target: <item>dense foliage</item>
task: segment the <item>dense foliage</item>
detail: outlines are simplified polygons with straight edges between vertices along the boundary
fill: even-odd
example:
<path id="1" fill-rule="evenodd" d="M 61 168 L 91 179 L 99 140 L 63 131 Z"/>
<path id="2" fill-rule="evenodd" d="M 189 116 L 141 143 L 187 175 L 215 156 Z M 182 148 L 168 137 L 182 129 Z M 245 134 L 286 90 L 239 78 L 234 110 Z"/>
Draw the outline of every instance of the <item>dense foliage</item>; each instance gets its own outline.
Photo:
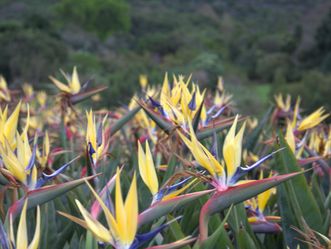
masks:
<path id="1" fill-rule="evenodd" d="M 279 92 L 288 92 L 294 95 L 308 96 L 314 87 L 313 102 L 305 101 L 302 106 L 311 112 L 321 104 L 330 107 L 330 61 L 329 47 L 330 35 L 330 2 L 321 0 L 289 1 L 278 0 L 274 1 L 234 1 L 230 0 L 220 1 L 186 1 L 184 6 L 180 0 L 165 1 L 117 0 L 91 0 L 87 1 L 67 0 L 56 1 L 52 0 L 11 1 L 3 0 L 0 3 L 0 72 L 15 85 L 26 79 L 38 89 L 44 88 L 48 76 L 60 67 L 67 69 L 76 66 L 83 72 L 83 78 L 100 82 L 108 86 L 107 94 L 112 94 L 112 98 L 103 99 L 105 105 L 118 106 L 127 101 L 137 88 L 136 82 L 140 73 L 147 73 L 151 82 L 159 83 L 163 80 L 158 72 L 181 73 L 192 73 L 197 81 L 201 83 L 209 82 L 210 89 L 215 89 L 215 83 L 218 75 L 223 75 L 232 91 L 237 98 L 237 103 L 243 112 L 259 115 L 268 107 L 270 97 Z M 253 89 L 258 93 L 259 99 L 245 93 Z"/>
<path id="2" fill-rule="evenodd" d="M 300 98 L 293 99 L 289 96 L 275 95 L 274 103 L 260 120 L 240 114 L 234 107 L 235 99 L 225 90 L 221 76 L 214 92 L 196 85 L 191 77 L 165 75 L 162 86 L 148 85 L 147 75 L 140 75 L 140 91 L 136 92 L 129 103 L 119 108 L 97 108 L 93 105 L 83 106 L 81 102 L 90 99 L 96 103 L 105 87 L 91 87 L 89 82 L 82 84 L 75 66 L 71 75 L 62 72 L 62 77 L 49 76 L 49 79 L 58 90 L 57 95 L 53 96 L 44 91 L 36 91 L 30 84 L 23 84 L 22 89 L 9 88 L 5 79 L 0 77 L 0 199 L 0 249 L 72 248 L 161 249 L 187 248 L 260 248 L 277 249 L 330 248 L 330 222 L 331 197 L 330 186 L 331 126 L 326 121 L 330 114 L 322 107 L 309 114 L 302 111 Z"/>

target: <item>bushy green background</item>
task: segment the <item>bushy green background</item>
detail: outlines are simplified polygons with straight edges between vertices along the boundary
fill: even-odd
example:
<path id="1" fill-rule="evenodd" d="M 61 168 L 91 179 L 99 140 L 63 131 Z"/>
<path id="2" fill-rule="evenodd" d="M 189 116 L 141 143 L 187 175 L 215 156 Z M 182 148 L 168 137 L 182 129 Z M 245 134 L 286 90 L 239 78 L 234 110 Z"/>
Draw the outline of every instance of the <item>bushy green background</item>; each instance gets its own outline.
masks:
<path id="1" fill-rule="evenodd" d="M 70 72 L 75 64 L 83 80 L 93 80 L 95 84 L 109 85 L 103 99 L 105 105 L 111 106 L 124 104 L 138 86 L 138 74 L 146 73 L 152 83 L 161 83 L 163 75 L 159 72 L 193 74 L 193 79 L 203 85 L 214 88 L 219 74 L 224 76 L 227 89 L 234 93 L 236 101 L 243 112 L 258 115 L 268 105 L 273 94 L 280 91 L 302 96 L 305 101 L 302 105 L 309 110 L 324 104 L 329 109 L 331 104 L 331 2 L 322 0 L 228 0 L 220 1 L 188 0 L 184 1 L 176 0 L 161 1 L 155 0 L 28 0 L 0 0 L 0 73 L 6 77 L 11 85 L 20 84 L 26 80 L 40 88 L 46 87 L 49 82 L 48 75 L 53 74 L 60 68 Z"/>

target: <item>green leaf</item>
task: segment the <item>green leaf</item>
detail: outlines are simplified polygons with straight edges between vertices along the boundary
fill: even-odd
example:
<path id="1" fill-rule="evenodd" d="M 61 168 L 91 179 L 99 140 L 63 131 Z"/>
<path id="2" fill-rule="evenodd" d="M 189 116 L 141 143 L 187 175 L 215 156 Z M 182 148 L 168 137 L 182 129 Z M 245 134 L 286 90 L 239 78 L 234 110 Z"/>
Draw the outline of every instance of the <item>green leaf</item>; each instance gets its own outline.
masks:
<path id="1" fill-rule="evenodd" d="M 183 248 L 183 246 L 193 243 L 196 239 L 197 238 L 192 238 L 189 236 L 181 240 L 167 244 L 160 245 L 156 246 L 149 247 L 146 249 L 176 249 Z"/>
<path id="2" fill-rule="evenodd" d="M 101 92 L 106 89 L 108 88 L 104 86 L 102 86 L 100 87 L 81 92 L 74 95 L 70 96 L 70 100 L 71 104 L 75 105 L 76 104 L 83 101 L 96 94 Z"/>
<path id="3" fill-rule="evenodd" d="M 174 130 L 175 126 L 171 123 L 167 121 L 161 116 L 157 113 L 149 109 L 146 105 L 146 104 L 140 101 L 138 101 L 138 103 L 143 109 L 148 116 L 156 123 L 158 127 L 164 131 L 164 132 L 168 134 L 173 130 Z"/>
<path id="4" fill-rule="evenodd" d="M 203 249 L 216 248 L 218 244 L 219 245 L 227 245 L 223 242 L 229 242 L 227 241 L 221 241 L 224 240 L 223 236 L 226 236 L 227 237 L 226 231 L 224 227 L 225 224 L 228 219 L 233 207 L 232 205 L 227 212 L 227 213 L 221 224 L 218 227 L 215 232 L 212 233 L 206 240 L 202 242 L 201 247 Z"/>
<path id="5" fill-rule="evenodd" d="M 287 192 L 282 194 L 291 194 L 291 199 L 289 200 L 291 204 L 295 210 L 295 214 L 303 217 L 311 229 L 321 232 L 322 230 L 323 222 L 321 213 L 318 205 L 316 199 L 315 199 L 304 175 L 303 174 L 286 183 Z M 298 165 L 295 157 L 285 140 L 283 134 L 279 131 L 280 147 L 285 147 L 286 149 L 281 153 L 276 154 L 276 161 L 277 163 L 276 168 L 279 173 L 283 174 L 301 171 L 302 173 L 302 169 Z M 299 224 L 301 219 L 299 219 L 298 222 Z"/>
<path id="6" fill-rule="evenodd" d="M 86 233 L 85 248 L 86 249 L 98 249 L 98 246 L 97 241 L 96 241 L 91 233 L 92 232 L 87 231 Z"/>
<path id="7" fill-rule="evenodd" d="M 245 229 L 246 228 L 240 228 L 239 232 L 237 236 L 237 242 L 238 248 L 243 249 L 248 249 L 257 248 L 257 246 L 254 242 L 249 234 Z"/>
<path id="8" fill-rule="evenodd" d="M 115 134 L 118 131 L 128 122 L 133 118 L 136 114 L 141 109 L 140 106 L 138 106 L 131 110 L 125 115 L 118 120 L 111 126 L 110 131 L 111 136 Z"/>
<path id="9" fill-rule="evenodd" d="M 262 132 L 264 129 L 270 118 L 270 116 L 273 110 L 273 109 L 272 105 L 263 116 L 257 127 L 251 132 L 248 134 L 245 140 L 246 140 L 244 147 L 250 150 L 250 151 L 254 151 L 254 149 L 259 140 L 259 137 Z"/>
<path id="10" fill-rule="evenodd" d="M 85 180 L 89 180 L 95 177 L 96 176 L 90 176 L 92 177 L 87 177 L 75 180 L 68 182 L 55 185 L 46 186 L 42 188 L 34 190 L 27 192 L 26 196 L 15 202 L 10 208 L 8 214 L 12 215 L 14 219 L 21 212 L 25 199 L 28 198 L 28 209 L 32 208 L 45 203 L 54 199 L 60 196 L 77 187 L 85 182 Z"/>
<path id="11" fill-rule="evenodd" d="M 213 124 L 213 127 L 209 128 L 202 129 L 197 131 L 196 136 L 199 141 L 203 140 L 206 138 L 213 136 L 214 133 L 217 133 L 232 125 L 235 118 L 236 117 L 230 117 L 232 118 L 227 118 L 215 124 Z M 239 121 L 241 121 L 243 120 L 242 116 L 240 119 L 239 117 Z"/>
<path id="12" fill-rule="evenodd" d="M 174 216 L 168 215 L 168 221 L 172 221 L 169 226 L 169 228 L 168 228 L 172 238 L 176 241 L 177 241 L 186 237 L 182 230 L 180 225 L 179 224 L 177 220 L 173 220 L 176 218 L 172 217 Z M 188 246 L 183 246 L 183 249 L 190 249 L 190 247 Z"/>
<path id="13" fill-rule="evenodd" d="M 150 222 L 156 219 L 168 214 L 173 211 L 179 208 L 188 203 L 212 192 L 214 190 L 204 190 L 206 191 L 202 191 L 191 193 L 186 194 L 175 197 L 169 200 L 157 202 L 147 209 L 141 213 L 139 214 L 138 221 L 138 226 L 141 226 Z"/>
<path id="14" fill-rule="evenodd" d="M 0 185 L 4 185 L 4 186 L 10 183 L 9 182 L 0 172 Z"/>
<path id="15" fill-rule="evenodd" d="M 236 204 L 259 194 L 269 189 L 278 185 L 283 182 L 288 180 L 304 172 L 298 172 L 296 173 L 292 173 L 254 181 L 239 185 L 231 187 L 224 191 L 216 192 L 205 204 L 202 208 L 200 215 L 200 236 L 202 241 L 208 238 L 208 223 L 210 216 L 227 208 L 233 204 Z"/>
<path id="16" fill-rule="evenodd" d="M 198 128 L 201 117 L 202 110 L 204 105 L 204 100 L 203 100 L 200 105 L 198 110 L 195 115 L 193 119 L 192 125 L 194 132 L 196 132 Z"/>
<path id="17" fill-rule="evenodd" d="M 299 236 L 297 232 L 292 228 L 292 226 L 297 227 L 299 227 L 298 218 L 300 218 L 301 217 L 296 217 L 296 214 L 290 204 L 291 199 L 285 184 L 277 187 L 277 191 L 278 207 L 279 205 L 280 212 L 282 219 L 282 224 L 281 222 L 283 233 L 284 239 L 284 243 L 283 247 L 289 246 L 291 248 L 296 248 L 299 242 L 295 239 Z"/>

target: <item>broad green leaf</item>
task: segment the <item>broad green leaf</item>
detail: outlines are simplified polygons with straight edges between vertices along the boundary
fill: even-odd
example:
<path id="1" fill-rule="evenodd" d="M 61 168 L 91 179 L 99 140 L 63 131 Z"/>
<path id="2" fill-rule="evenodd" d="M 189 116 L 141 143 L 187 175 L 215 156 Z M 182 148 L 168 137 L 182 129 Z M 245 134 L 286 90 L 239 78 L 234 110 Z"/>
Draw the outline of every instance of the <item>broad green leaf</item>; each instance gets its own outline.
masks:
<path id="1" fill-rule="evenodd" d="M 200 141 L 213 136 L 214 133 L 217 133 L 232 125 L 235 118 L 233 117 L 229 118 L 227 118 L 216 123 L 214 123 L 212 127 L 201 129 L 196 132 L 196 136 L 199 141 Z M 245 118 L 241 117 L 237 120 L 240 121 L 241 121 Z"/>
<path id="2" fill-rule="evenodd" d="M 224 191 L 216 192 L 205 204 L 202 208 L 200 215 L 200 233 L 202 241 L 208 238 L 208 222 L 211 215 L 224 210 L 233 204 L 237 204 L 269 189 L 278 185 L 283 182 L 288 180 L 302 173 L 301 171 L 297 173 L 292 173 L 254 181 L 239 185 L 231 187 Z"/>
<path id="3" fill-rule="evenodd" d="M 191 193 L 186 194 L 175 197 L 169 200 L 157 202 L 147 209 L 141 213 L 139 214 L 138 221 L 138 226 L 141 226 L 163 216 L 168 214 L 173 211 L 183 206 L 188 203 L 212 192 L 214 191 L 212 190 L 204 190 L 206 191 L 202 191 Z"/>
<path id="4" fill-rule="evenodd" d="M 141 109 L 140 106 L 138 106 L 131 110 L 126 114 L 118 120 L 113 124 L 112 125 L 110 129 L 110 135 L 112 136 L 119 130 L 128 122 L 133 118 L 136 114 Z"/>
<path id="5" fill-rule="evenodd" d="M 108 88 L 103 86 L 101 87 L 100 87 L 88 90 L 89 91 L 84 91 L 70 96 L 70 100 L 71 104 L 75 105 L 76 104 L 85 100 L 92 96 L 101 92 L 106 89 Z"/>
<path id="6" fill-rule="evenodd" d="M 224 227 L 225 224 L 232 210 L 232 206 L 233 207 L 232 205 L 227 212 L 227 213 L 222 222 L 218 227 L 206 240 L 202 242 L 201 247 L 201 249 L 217 248 L 217 245 L 225 245 L 225 243 L 223 242 L 228 242 L 230 241 L 221 241 L 224 240 L 223 236 L 225 236 L 227 237 L 226 231 Z"/>
<path id="7" fill-rule="evenodd" d="M 46 186 L 42 188 L 34 190 L 28 192 L 25 197 L 22 198 L 14 203 L 10 208 L 8 213 L 14 216 L 12 217 L 15 218 L 21 211 L 26 197 L 29 199 L 28 200 L 28 209 L 32 208 L 45 203 L 54 199 L 59 196 L 60 196 L 77 187 L 85 182 L 85 180 L 89 180 L 95 177 L 96 176 L 91 176 L 93 177 L 80 178 L 82 179 L 75 180 L 68 182 L 55 185 Z"/>
<path id="8" fill-rule="evenodd" d="M 171 123 L 168 121 L 167 121 L 157 113 L 149 109 L 146 105 L 146 104 L 140 101 L 138 103 L 143 109 L 148 116 L 156 123 L 158 127 L 164 131 L 164 132 L 168 134 L 173 130 L 174 130 L 175 126 Z"/>
<path id="9" fill-rule="evenodd" d="M 289 194 L 291 194 L 291 205 L 294 205 L 293 208 L 296 208 L 295 213 L 301 216 L 303 216 L 308 225 L 314 230 L 321 232 L 323 222 L 321 213 L 318 206 L 316 199 L 315 199 L 304 175 L 303 174 L 299 176 L 286 183 L 287 189 Z M 275 167 L 279 173 L 283 174 L 302 171 L 302 170 L 297 164 L 296 158 L 290 149 L 284 138 L 283 134 L 279 132 L 280 143 L 280 147 L 285 147 L 286 149 L 281 153 L 276 154 L 275 158 L 277 163 Z M 299 224 L 301 219 L 298 220 Z"/>

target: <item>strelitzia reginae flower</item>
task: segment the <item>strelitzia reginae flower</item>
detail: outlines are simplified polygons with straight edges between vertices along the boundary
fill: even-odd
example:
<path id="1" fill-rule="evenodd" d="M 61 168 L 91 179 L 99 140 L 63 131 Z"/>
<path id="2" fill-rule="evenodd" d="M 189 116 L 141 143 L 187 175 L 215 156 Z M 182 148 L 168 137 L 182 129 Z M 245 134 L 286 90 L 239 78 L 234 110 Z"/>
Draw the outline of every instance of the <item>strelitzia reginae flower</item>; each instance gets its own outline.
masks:
<path id="1" fill-rule="evenodd" d="M 143 74 L 139 75 L 139 82 L 142 89 L 146 89 L 146 88 L 148 84 L 148 79 L 147 75 Z"/>
<path id="2" fill-rule="evenodd" d="M 190 139 L 180 132 L 178 132 L 179 135 L 192 154 L 199 165 L 209 172 L 212 179 L 211 184 L 219 191 L 225 190 L 230 186 L 235 185 L 239 179 L 252 169 L 257 167 L 272 156 L 276 151 L 262 158 L 250 166 L 241 167 L 242 142 L 245 125 L 244 123 L 238 133 L 236 135 L 236 128 L 238 119 L 237 115 L 226 137 L 223 146 L 223 155 L 225 163 L 224 167 L 214 156 L 214 155 L 199 142 L 195 134 L 191 123 L 189 123 L 189 133 Z"/>
<path id="3" fill-rule="evenodd" d="M 93 209 L 90 214 L 77 199 L 76 203 L 84 219 L 80 219 L 63 212 L 58 212 L 58 213 L 75 222 L 91 232 L 100 244 L 112 245 L 115 249 L 139 249 L 146 242 L 154 237 L 171 223 L 178 219 L 174 219 L 146 233 L 142 234 L 137 234 L 138 224 L 138 201 L 136 181 L 136 175 L 134 174 L 125 202 L 123 202 L 121 187 L 120 176 L 121 171 L 118 167 L 115 178 L 115 209 L 113 214 L 109 204 L 111 200 L 104 201 L 94 190 L 91 185 L 87 182 L 86 183 L 95 197 L 104 213 L 108 227 L 106 227 L 96 219 L 97 215 L 93 214 Z M 176 242 L 181 243 L 181 240 Z"/>
<path id="4" fill-rule="evenodd" d="M 37 159 L 40 165 L 43 169 L 47 166 L 47 162 L 49 158 L 50 150 L 50 142 L 49 138 L 48 131 L 46 131 L 44 137 L 43 141 L 42 150 L 37 150 L 36 153 Z"/>
<path id="5" fill-rule="evenodd" d="M 3 165 L 6 167 L 0 170 L 6 175 L 10 175 L 20 182 L 29 190 L 31 190 L 42 187 L 46 182 L 51 180 L 64 171 L 71 163 L 77 159 L 77 157 L 69 162 L 63 165 L 49 175 L 42 173 L 39 179 L 36 164 L 37 142 L 37 137 L 35 137 L 34 142 L 33 149 L 31 149 L 29 141 L 27 134 L 27 130 L 24 130 L 22 134 L 16 133 L 16 148 L 12 149 L 9 143 L 5 140 L 4 146 L 0 142 L 0 152 L 2 159 Z M 45 154 L 47 151 L 47 141 L 45 147 Z"/>
<path id="6" fill-rule="evenodd" d="M 160 113 L 168 119 L 180 126 L 186 127 L 185 120 L 193 120 L 193 119 L 201 104 L 203 104 L 204 94 L 205 96 L 205 89 L 202 93 L 198 85 L 193 83 L 191 84 L 192 88 L 190 91 L 189 87 L 191 76 L 187 79 L 186 83 L 184 80 L 184 76 L 179 75 L 178 80 L 174 75 L 174 81 L 173 86 L 171 89 L 169 82 L 167 73 L 166 73 L 163 83 L 160 96 L 160 103 L 156 102 L 156 106 L 160 111 Z M 203 106 L 201 113 L 201 118 L 204 122 L 207 119 L 205 106 Z"/>
<path id="7" fill-rule="evenodd" d="M 86 138 L 86 142 L 88 147 L 88 151 L 89 155 L 92 159 L 94 165 L 96 164 L 98 160 L 101 156 L 104 151 L 105 147 L 105 139 L 103 135 L 103 127 L 107 119 L 107 116 L 105 116 L 102 122 L 97 125 L 92 110 L 88 111 L 90 112 L 86 112 L 87 121 Z"/>
<path id="8" fill-rule="evenodd" d="M 34 91 L 33 86 L 27 83 L 24 83 L 22 87 L 23 91 L 25 95 L 28 99 L 32 98 L 34 94 Z"/>
<path id="9" fill-rule="evenodd" d="M 3 145 L 0 144 L 0 151 L 2 158 L 3 163 L 8 171 L 12 175 L 29 189 L 35 189 L 37 182 L 37 170 L 34 164 L 35 163 L 36 145 L 34 146 L 33 151 L 31 150 L 26 131 L 22 135 L 22 136 L 16 133 L 16 139 L 17 145 L 15 150 L 12 149 L 9 143 L 5 139 L 5 144 Z"/>
<path id="10" fill-rule="evenodd" d="M 264 233 L 269 233 L 280 232 L 281 230 L 280 226 L 273 222 L 278 222 L 282 219 L 277 216 L 265 216 L 264 212 L 268 202 L 271 196 L 276 193 L 276 188 L 272 188 L 260 194 L 256 197 L 249 200 L 245 202 L 248 212 L 248 221 L 252 227 L 253 231 L 259 233 L 259 232 Z M 263 173 L 261 170 L 259 180 L 263 179 Z M 270 177 L 273 175 L 271 174 L 268 176 Z"/>
<path id="11" fill-rule="evenodd" d="M 177 126 L 181 126 L 184 130 L 188 128 L 188 121 L 194 122 L 193 121 L 197 114 L 199 114 L 199 126 L 206 127 L 210 121 L 219 117 L 227 106 L 219 106 L 215 104 L 207 111 L 204 101 L 206 90 L 201 91 L 198 85 L 190 82 L 191 76 L 184 82 L 184 77 L 180 75 L 178 79 L 174 76 L 173 86 L 171 88 L 170 86 L 167 74 L 166 73 L 160 95 L 160 102 L 149 96 L 149 99 L 152 107 L 158 111 L 164 118 Z"/>
<path id="12" fill-rule="evenodd" d="M 67 214 L 61 213 L 61 214 L 89 230 L 97 239 L 97 240 L 113 246 L 117 249 L 128 249 L 131 245 L 134 242 L 138 225 L 138 202 L 136 180 L 136 175 L 134 174 L 125 202 L 123 201 L 120 178 L 120 171 L 118 168 L 117 170 L 115 192 L 115 214 L 112 214 L 108 207 L 90 185 L 87 181 L 86 183 L 99 203 L 105 215 L 108 227 L 108 229 L 92 216 L 83 206 L 78 200 L 75 200 L 78 207 L 84 219 L 82 220 Z"/>
<path id="13" fill-rule="evenodd" d="M 223 79 L 220 75 L 218 78 L 218 80 L 217 87 L 214 99 L 214 103 L 212 103 L 216 106 L 221 107 L 225 105 L 229 105 L 231 103 L 232 95 L 227 94 L 224 89 L 224 84 Z"/>
<path id="14" fill-rule="evenodd" d="M 79 78 L 76 67 L 74 67 L 72 75 L 70 77 L 63 72 L 61 70 L 61 72 L 67 81 L 68 83 L 68 85 L 65 84 L 61 82 L 52 76 L 49 76 L 49 77 L 54 84 L 63 92 L 74 95 L 75 94 L 79 93 L 81 89 L 81 85 L 79 79 Z"/>
<path id="15" fill-rule="evenodd" d="M 11 96 L 9 90 L 7 86 L 7 83 L 3 76 L 0 75 L 0 100 L 3 100 L 7 102 L 11 101 Z"/>
<path id="16" fill-rule="evenodd" d="M 159 188 L 159 184 L 151 152 L 149 146 L 148 141 L 146 141 L 145 149 L 146 153 L 144 152 L 142 146 L 138 140 L 138 161 L 139 171 L 142 179 L 149 189 L 153 196 L 152 205 L 158 201 L 164 200 L 168 200 L 181 194 L 195 182 L 195 180 L 191 181 L 190 183 L 183 187 L 182 187 L 186 182 L 190 180 L 190 178 L 187 178 L 178 183 L 171 186 L 166 186 L 160 189 Z"/>
<path id="17" fill-rule="evenodd" d="M 36 97 L 37 101 L 41 107 L 45 107 L 47 99 L 47 93 L 44 91 L 38 91 Z"/>
<path id="18" fill-rule="evenodd" d="M 10 116 L 8 118 L 8 107 L 7 105 L 3 111 L 0 107 L 0 141 L 2 145 L 5 145 L 5 140 L 9 144 L 12 149 L 14 149 L 16 145 L 16 142 L 15 137 L 17 129 L 20 111 L 21 106 L 21 102 L 19 102 Z"/>
<path id="19" fill-rule="evenodd" d="M 291 104 L 291 96 L 289 95 L 286 96 L 286 99 L 283 98 L 282 94 L 277 94 L 279 95 L 275 95 L 274 97 L 277 107 L 281 109 L 282 111 L 287 112 L 290 110 Z"/>
<path id="20" fill-rule="evenodd" d="M 315 130 L 311 133 L 309 138 L 308 147 L 319 154 L 325 157 L 329 157 L 331 154 L 331 125 L 328 130 L 329 131 L 320 130 L 322 131 L 317 131 Z"/>
<path id="21" fill-rule="evenodd" d="M 23 206 L 16 236 L 16 241 L 15 243 L 15 238 L 13 224 L 13 218 L 14 217 L 10 216 L 10 231 L 9 231 L 11 243 L 12 244 L 10 248 L 13 249 L 37 249 L 39 245 L 40 237 L 40 228 L 41 220 L 40 209 L 38 205 L 37 207 L 36 224 L 35 232 L 32 240 L 30 244 L 28 242 L 28 237 L 27 224 L 26 217 L 27 205 L 28 201 L 27 198 Z"/>
<path id="22" fill-rule="evenodd" d="M 330 114 L 325 114 L 325 109 L 322 107 L 321 107 L 307 117 L 302 120 L 299 125 L 297 129 L 299 130 L 297 131 L 302 131 L 313 128 L 319 124 L 328 117 L 329 117 Z"/>
<path id="23" fill-rule="evenodd" d="M 133 119 L 136 124 L 140 127 L 146 130 L 147 134 L 147 138 L 148 137 L 154 142 L 152 143 L 156 143 L 157 139 L 156 132 L 156 126 L 155 122 L 148 118 L 148 117 L 144 110 L 140 110 L 134 117 Z M 137 101 L 136 103 L 137 96 L 135 95 L 131 100 L 129 106 L 129 110 L 132 110 L 138 106 Z"/>

